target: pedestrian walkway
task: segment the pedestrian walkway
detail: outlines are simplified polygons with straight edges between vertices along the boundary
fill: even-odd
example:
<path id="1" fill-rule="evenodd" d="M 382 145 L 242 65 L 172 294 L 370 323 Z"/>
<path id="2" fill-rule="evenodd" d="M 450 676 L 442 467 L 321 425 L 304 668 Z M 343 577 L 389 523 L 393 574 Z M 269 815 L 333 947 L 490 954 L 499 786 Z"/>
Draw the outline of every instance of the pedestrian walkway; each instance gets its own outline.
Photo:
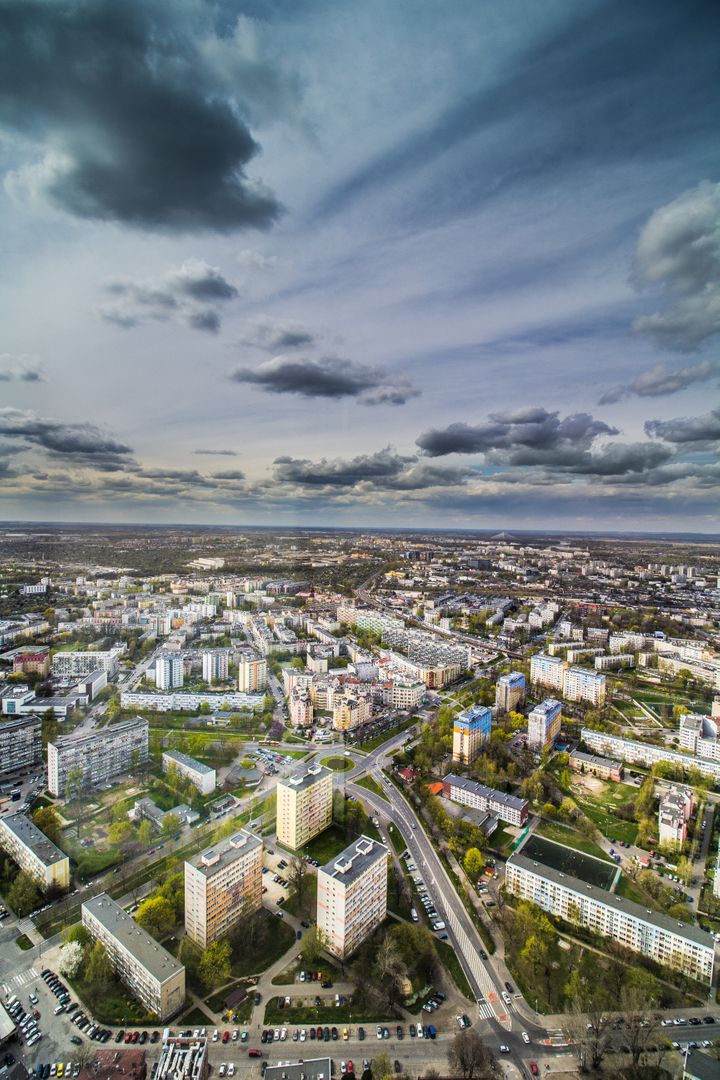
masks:
<path id="1" fill-rule="evenodd" d="M 5 996 L 15 993 L 24 986 L 31 982 L 33 982 L 39 978 L 39 973 L 34 966 L 29 969 L 21 972 L 15 975 L 7 977 L 7 981 L 3 982 L 0 986 Z"/>

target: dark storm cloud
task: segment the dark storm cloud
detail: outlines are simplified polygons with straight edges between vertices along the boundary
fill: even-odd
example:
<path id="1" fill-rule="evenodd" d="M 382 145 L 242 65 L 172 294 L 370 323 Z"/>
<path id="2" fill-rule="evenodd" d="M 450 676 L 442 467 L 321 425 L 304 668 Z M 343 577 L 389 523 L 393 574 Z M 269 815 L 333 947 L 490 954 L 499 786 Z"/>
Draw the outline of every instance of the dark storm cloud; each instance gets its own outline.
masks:
<path id="1" fill-rule="evenodd" d="M 253 94 L 274 83 L 278 110 L 286 104 L 285 75 L 256 55 L 245 62 L 240 49 L 215 37 L 208 7 L 193 0 L 55 0 L 3 0 L 0 42 L 0 121 L 45 155 L 44 161 L 19 180 L 29 180 L 57 205 L 77 217 L 113 221 L 137 227 L 176 230 L 212 229 L 223 232 L 244 227 L 268 228 L 282 209 L 273 194 L 259 183 L 249 180 L 244 170 L 260 149 L 244 119 L 253 113 Z M 243 100 L 235 100 L 234 87 L 239 90 Z"/>
<path id="2" fill-rule="evenodd" d="M 18 356 L 11 354 L 0 354 L 0 382 L 22 381 L 30 383 L 44 381 L 44 373 L 40 365 L 29 356 Z"/>
<path id="3" fill-rule="evenodd" d="M 431 196 L 420 204 L 425 218 L 470 208 L 508 188 L 547 176 L 566 178 L 573 166 L 602 167 L 641 158 L 666 160 L 669 141 L 678 153 L 699 138 L 707 142 L 707 130 L 715 124 L 716 100 L 706 89 L 717 81 L 717 41 L 720 30 L 720 8 L 703 0 L 690 0 L 680 7 L 671 0 L 640 0 L 631 6 L 621 0 L 564 7 L 565 16 L 543 34 L 529 32 L 530 41 L 482 85 L 484 66 L 465 73 L 463 96 L 368 161 L 321 200 L 315 214 L 321 220 L 362 198 L 367 190 L 394 183 L 398 187 L 430 175 Z M 476 7 L 475 33 L 483 33 L 481 7 Z M 411 213 L 416 200 L 407 200 Z"/>
<path id="4" fill-rule="evenodd" d="M 645 430 L 648 435 L 654 436 L 675 444 L 711 444 L 720 439 L 720 407 L 704 415 L 696 417 L 681 417 L 665 421 L 653 420 L 645 423 Z"/>
<path id="5" fill-rule="evenodd" d="M 720 359 L 704 360 L 697 364 L 674 369 L 661 365 L 639 375 L 630 384 L 617 386 L 610 389 L 599 399 L 598 404 L 610 404 L 615 403 L 625 397 L 636 395 L 642 397 L 657 397 L 677 393 L 693 385 L 720 378 Z"/>
<path id="6" fill-rule="evenodd" d="M 112 303 L 101 308 L 99 313 L 103 319 L 125 329 L 132 328 L 148 321 L 164 322 L 176 317 L 199 331 L 217 333 L 222 325 L 218 307 L 239 296 L 238 289 L 224 277 L 220 270 L 201 260 L 191 259 L 157 279 L 113 281 L 106 285 L 106 290 L 113 298 Z"/>
<path id="7" fill-rule="evenodd" d="M 245 479 L 245 473 L 240 470 L 229 470 L 218 472 L 212 474 L 212 478 L 215 480 L 228 481 L 241 481 Z"/>
<path id="8" fill-rule="evenodd" d="M 288 457 L 277 458 L 274 463 L 274 476 L 276 481 L 304 486 L 352 487 L 357 484 L 369 481 L 375 483 L 397 477 L 407 465 L 414 462 L 416 458 L 399 455 L 392 448 L 388 447 L 371 455 L 359 455 L 351 459 L 322 459 L 316 463 L 306 459 L 295 459 Z"/>
<path id="9" fill-rule="evenodd" d="M 289 349 L 313 345 L 316 340 L 315 334 L 301 324 L 292 321 L 273 318 L 265 315 L 260 315 L 248 323 L 239 344 L 256 348 L 273 353 Z"/>
<path id="10" fill-rule="evenodd" d="M 120 467 L 132 453 L 131 448 L 109 437 L 91 423 L 68 423 L 39 416 L 33 412 L 3 407 L 0 411 L 0 435 L 8 439 L 18 439 L 31 446 L 35 446 L 56 455 L 82 458 L 99 468 L 110 467 Z"/>
<path id="11" fill-rule="evenodd" d="M 661 285 L 665 287 L 668 301 L 665 309 L 636 319 L 633 330 L 648 336 L 658 345 L 687 351 L 697 348 L 707 339 L 720 332 L 720 185 L 704 182 L 654 212 L 642 231 L 635 254 L 635 278 L 640 285 Z"/>
<path id="12" fill-rule="evenodd" d="M 229 449 L 201 449 L 192 450 L 194 455 L 213 456 L 220 456 L 235 457 L 240 456 L 237 451 Z"/>
<path id="13" fill-rule="evenodd" d="M 530 408 L 525 410 L 490 414 L 488 422 L 474 426 L 463 423 L 454 423 L 443 429 L 429 430 L 418 437 L 416 443 L 430 458 L 455 453 L 487 453 L 493 451 L 512 451 L 520 447 L 540 452 L 575 452 L 588 447 L 598 435 L 617 435 L 617 429 L 584 413 L 573 414 L 561 419 L 557 412 L 549 412 L 542 408 Z"/>
<path id="14" fill-rule="evenodd" d="M 352 396 L 367 405 L 387 404 L 401 405 L 419 393 L 405 378 L 393 376 L 371 367 L 336 357 L 313 359 L 280 355 L 264 362 L 256 368 L 238 367 L 227 376 L 233 381 L 257 386 L 270 393 L 299 395 L 304 397 L 339 399 Z"/>

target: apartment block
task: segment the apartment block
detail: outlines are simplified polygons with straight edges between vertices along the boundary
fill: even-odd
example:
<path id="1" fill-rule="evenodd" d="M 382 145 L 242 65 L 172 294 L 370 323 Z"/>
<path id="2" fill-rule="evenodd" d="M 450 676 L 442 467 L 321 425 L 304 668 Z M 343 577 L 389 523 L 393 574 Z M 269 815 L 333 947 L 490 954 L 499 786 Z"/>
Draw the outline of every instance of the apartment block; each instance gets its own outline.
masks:
<path id="1" fill-rule="evenodd" d="M 539 654 L 531 657 L 530 679 L 532 684 L 551 688 L 563 693 L 564 675 L 568 664 L 560 657 L 551 656 L 544 654 Z"/>
<path id="2" fill-rule="evenodd" d="M 262 657 L 249 657 L 244 655 L 239 658 L 238 669 L 238 690 L 245 693 L 258 693 L 264 691 L 267 685 L 267 660 Z"/>
<path id="3" fill-rule="evenodd" d="M 522 673 L 512 672 L 499 678 L 496 685 L 496 707 L 500 713 L 508 713 L 517 709 L 524 702 L 526 687 L 525 677 Z"/>
<path id="4" fill-rule="evenodd" d="M 528 746 L 540 753 L 546 746 L 551 746 L 560 733 L 562 718 L 562 703 L 555 699 L 546 699 L 530 712 L 528 718 Z"/>
<path id="5" fill-rule="evenodd" d="M 13 674 L 33 672 L 43 676 L 47 676 L 50 671 L 50 656 L 46 648 L 42 650 L 26 650 L 20 651 L 13 656 Z"/>
<path id="6" fill-rule="evenodd" d="M 70 879 L 69 858 L 28 818 L 20 813 L 15 816 L 0 818 L 0 847 L 17 863 L 20 868 L 31 876 L 44 891 L 53 886 L 65 890 L 69 887 Z"/>
<path id="7" fill-rule="evenodd" d="M 651 767 L 657 762 L 667 762 L 684 770 L 694 769 L 704 775 L 712 777 L 715 782 L 720 781 L 720 761 L 707 759 L 673 750 L 667 747 L 643 743 L 583 727 L 581 731 L 581 739 L 591 751 L 621 759 L 625 762 Z"/>
<path id="8" fill-rule="evenodd" d="M 453 761 L 467 764 L 471 762 L 477 757 L 485 743 L 490 739 L 492 726 L 492 714 L 490 709 L 481 705 L 476 705 L 456 716 L 453 726 Z"/>
<path id="9" fill-rule="evenodd" d="M 372 705 L 370 700 L 364 696 L 347 692 L 335 694 L 333 702 L 333 729 L 340 731 L 349 731 L 368 722 L 372 716 Z"/>
<path id="10" fill-rule="evenodd" d="M 210 684 L 217 682 L 226 682 L 229 676 L 229 664 L 228 651 L 219 649 L 217 650 L 207 650 L 202 652 L 202 666 L 203 680 Z"/>
<path id="11" fill-rule="evenodd" d="M 444 796 L 453 802 L 471 807 L 480 811 L 493 814 L 502 821 L 517 826 L 523 826 L 527 820 L 529 812 L 529 803 L 525 800 L 493 789 L 470 779 L 449 773 L 443 780 Z"/>
<path id="12" fill-rule="evenodd" d="M 688 976 L 709 985 L 712 981 L 715 943 L 712 934 L 658 912 L 651 912 L 642 906 L 518 854 L 514 854 L 507 859 L 505 885 L 512 894 L 535 903 L 544 910 L 569 922 L 577 922 L 602 936 L 613 939 L 626 948 L 646 956 L 658 963 L 682 972 Z"/>
<path id="13" fill-rule="evenodd" d="M 308 727 L 312 725 L 314 716 L 314 709 L 311 697 L 307 689 L 295 688 L 291 691 L 288 700 L 290 724 L 294 727 Z"/>
<path id="14" fill-rule="evenodd" d="M 166 653 L 156 657 L 155 668 L 155 684 L 158 690 L 168 690 L 182 688 L 184 681 L 184 661 L 181 655 L 170 653 Z"/>
<path id="15" fill-rule="evenodd" d="M 51 794 L 63 797 L 69 774 L 78 770 L 82 775 L 82 788 L 90 788 L 110 780 L 114 777 L 129 770 L 135 764 L 148 760 L 148 721 L 140 716 L 104 728 L 79 735 L 72 734 L 57 738 L 47 746 L 48 764 L 48 786 Z"/>
<path id="16" fill-rule="evenodd" d="M 611 780 L 619 782 L 623 779 L 624 773 L 622 762 L 576 750 L 569 754 L 569 764 L 571 769 L 580 773 L 587 773 L 602 779 Z"/>
<path id="17" fill-rule="evenodd" d="M 236 834 L 214 845 L 185 862 L 185 925 L 187 934 L 203 948 L 225 935 L 239 919 L 260 908 L 262 900 L 262 868 L 263 846 L 261 839 L 244 830 L 239 830 Z"/>
<path id="18" fill-rule="evenodd" d="M 34 715 L 23 715 L 0 723 L 0 779 L 7 777 L 14 773 L 28 770 L 42 762 L 41 718 Z"/>
<path id="19" fill-rule="evenodd" d="M 103 651 L 96 651 L 92 650 L 84 651 L 56 652 L 52 660 L 52 667 L 53 675 L 60 679 L 86 676 L 99 669 L 104 669 L 111 678 L 117 671 L 119 658 L 126 650 L 126 645 L 118 645 L 109 650 Z"/>
<path id="20" fill-rule="evenodd" d="M 113 968 L 120 979 L 143 1006 L 163 1022 L 178 1012 L 185 1003 L 185 968 L 147 933 L 130 915 L 104 892 L 83 903 L 81 908 L 82 922 L 94 939 L 103 945 Z"/>
<path id="21" fill-rule="evenodd" d="M 209 795 L 216 789 L 216 770 L 177 750 L 169 750 L 162 753 L 162 764 L 163 772 L 167 773 L 169 767 L 174 766 L 182 777 L 188 779 L 198 790 L 202 794 Z"/>
<path id="22" fill-rule="evenodd" d="M 158 712 L 181 711 L 198 711 L 205 703 L 213 710 L 220 710 L 226 707 L 231 710 L 248 708 L 258 712 L 263 706 L 263 696 L 259 694 L 249 694 L 237 692 L 186 692 L 182 690 L 164 692 L 152 691 L 121 691 L 121 707 L 127 708 L 149 709 Z"/>
<path id="23" fill-rule="evenodd" d="M 658 814 L 658 825 L 659 829 L 658 840 L 660 845 L 666 845 L 682 847 L 687 838 L 687 823 L 693 812 L 694 802 L 692 789 L 684 787 L 675 786 L 663 793 L 660 800 Z"/>
<path id="24" fill-rule="evenodd" d="M 277 820 L 276 829 L 278 841 L 294 850 L 298 850 L 332 823 L 333 770 L 317 764 L 312 764 L 301 768 L 288 778 L 279 778 L 277 785 Z"/>
<path id="25" fill-rule="evenodd" d="M 570 667 L 565 673 L 563 688 L 563 696 L 571 701 L 587 701 L 598 707 L 603 707 L 606 697 L 606 676 L 600 672 L 579 667 Z"/>
<path id="26" fill-rule="evenodd" d="M 342 960 L 353 953 L 360 945 L 384 920 L 387 910 L 387 869 L 388 849 L 383 845 L 363 835 L 347 847 L 333 860 L 318 870 L 317 899 L 317 925 L 327 941 L 327 949 Z"/>

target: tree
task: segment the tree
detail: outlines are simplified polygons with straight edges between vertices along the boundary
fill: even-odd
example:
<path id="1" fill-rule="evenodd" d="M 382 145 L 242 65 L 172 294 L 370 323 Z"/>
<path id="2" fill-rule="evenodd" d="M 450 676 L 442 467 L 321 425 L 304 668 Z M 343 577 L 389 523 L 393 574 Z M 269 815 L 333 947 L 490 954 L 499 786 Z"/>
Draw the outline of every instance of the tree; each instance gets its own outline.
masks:
<path id="1" fill-rule="evenodd" d="M 180 820 L 177 814 L 173 813 L 168 813 L 164 815 L 161 828 L 163 836 L 166 838 L 177 834 L 180 828 Z"/>
<path id="2" fill-rule="evenodd" d="M 204 952 L 198 966 L 198 974 L 203 984 L 208 991 L 221 986 L 228 982 L 231 976 L 231 948 L 229 942 L 225 940 L 218 940 L 210 945 Z"/>
<path id="3" fill-rule="evenodd" d="M 24 915 L 36 909 L 40 905 L 41 894 L 34 879 L 27 872 L 21 871 L 14 880 L 5 893 L 5 898 L 9 906 L 19 915 Z"/>
<path id="4" fill-rule="evenodd" d="M 75 942 L 79 944 L 84 948 L 90 944 L 92 940 L 91 934 L 85 926 L 78 924 L 68 930 L 65 937 L 67 943 L 71 943 Z"/>
<path id="5" fill-rule="evenodd" d="M 304 932 L 302 949 L 303 961 L 309 965 L 321 962 L 325 951 L 327 947 L 327 940 L 322 930 L 318 926 L 313 926 Z"/>
<path id="6" fill-rule="evenodd" d="M 62 825 L 60 817 L 56 810 L 51 806 L 39 808 L 33 815 L 33 820 L 36 826 L 54 843 L 59 843 Z"/>
<path id="7" fill-rule="evenodd" d="M 645 1052 L 657 1028 L 658 1018 L 649 1011 L 658 1004 L 658 995 L 644 985 L 627 983 L 621 990 L 620 1005 L 625 1021 L 624 1033 L 630 1048 L 634 1068 L 638 1067 L 641 1055 Z"/>
<path id="8" fill-rule="evenodd" d="M 145 847 L 149 846 L 154 836 L 154 832 L 153 827 L 148 819 L 144 819 L 140 823 L 137 830 L 137 840 Z"/>
<path id="9" fill-rule="evenodd" d="M 159 940 L 166 936 L 174 926 L 176 922 L 175 910 L 172 903 L 164 897 L 160 896 L 148 899 L 141 904 L 135 916 L 136 922 L 155 938 Z"/>
<path id="10" fill-rule="evenodd" d="M 692 864 L 689 859 L 684 856 L 679 858 L 677 865 L 677 874 L 681 881 L 687 886 L 691 883 L 693 869 Z"/>
<path id="11" fill-rule="evenodd" d="M 57 732 L 58 726 L 55 714 L 54 709 L 50 708 L 44 711 L 41 721 L 41 739 L 44 749 L 48 742 L 53 742 L 57 736 Z"/>
<path id="12" fill-rule="evenodd" d="M 85 981 L 95 994 L 99 994 L 108 989 L 114 979 L 113 969 L 105 949 L 100 941 L 96 941 L 90 950 L 85 969 Z"/>
<path id="13" fill-rule="evenodd" d="M 65 787 L 65 795 L 66 801 L 70 802 L 75 798 L 79 798 L 83 789 L 84 771 L 79 768 L 74 768 L 68 771 Z"/>
<path id="14" fill-rule="evenodd" d="M 467 849 L 463 863 L 464 869 L 472 881 L 476 880 L 478 876 L 484 868 L 484 860 L 480 851 L 475 846 Z"/>
<path id="15" fill-rule="evenodd" d="M 456 1034 L 447 1051 L 449 1069 L 453 1074 L 461 1077 L 465 1080 L 485 1080 L 498 1075 L 496 1060 L 493 1053 L 484 1043 L 476 1031 L 471 1028 L 466 1028 Z"/>
<path id="16" fill-rule="evenodd" d="M 394 1071 L 393 1064 L 389 1056 L 386 1052 L 381 1052 L 375 1056 L 372 1062 L 372 1080 L 389 1080 L 394 1077 Z"/>
<path id="17" fill-rule="evenodd" d="M 303 914 L 307 914 L 308 896 L 307 865 L 304 860 L 297 856 L 293 856 L 290 861 L 287 873 L 290 886 L 290 895 L 296 899 L 298 911 Z"/>
<path id="18" fill-rule="evenodd" d="M 74 977 L 78 972 L 84 958 L 84 950 L 82 945 L 78 941 L 67 943 L 61 947 L 57 962 L 60 973 L 65 975 L 70 978 Z"/>

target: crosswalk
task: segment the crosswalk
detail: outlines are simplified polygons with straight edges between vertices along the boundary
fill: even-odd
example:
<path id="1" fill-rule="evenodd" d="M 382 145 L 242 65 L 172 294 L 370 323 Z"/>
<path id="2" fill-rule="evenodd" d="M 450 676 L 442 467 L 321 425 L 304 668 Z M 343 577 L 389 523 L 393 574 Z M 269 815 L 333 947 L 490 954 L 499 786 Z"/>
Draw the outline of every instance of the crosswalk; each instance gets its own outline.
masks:
<path id="1" fill-rule="evenodd" d="M 2 991 L 6 996 L 15 992 L 31 982 L 35 981 L 39 978 L 39 974 L 35 968 L 31 967 L 30 969 L 20 972 L 1 984 Z"/>
<path id="2" fill-rule="evenodd" d="M 496 990 L 480 957 L 454 912 L 450 909 L 447 913 L 450 926 L 457 945 L 457 950 L 463 957 L 469 965 L 472 975 L 484 998 L 484 1002 L 479 1007 L 482 1018 L 495 1019 L 509 1030 L 511 1026 L 511 1020 L 504 1005 L 500 1000 Z"/>

